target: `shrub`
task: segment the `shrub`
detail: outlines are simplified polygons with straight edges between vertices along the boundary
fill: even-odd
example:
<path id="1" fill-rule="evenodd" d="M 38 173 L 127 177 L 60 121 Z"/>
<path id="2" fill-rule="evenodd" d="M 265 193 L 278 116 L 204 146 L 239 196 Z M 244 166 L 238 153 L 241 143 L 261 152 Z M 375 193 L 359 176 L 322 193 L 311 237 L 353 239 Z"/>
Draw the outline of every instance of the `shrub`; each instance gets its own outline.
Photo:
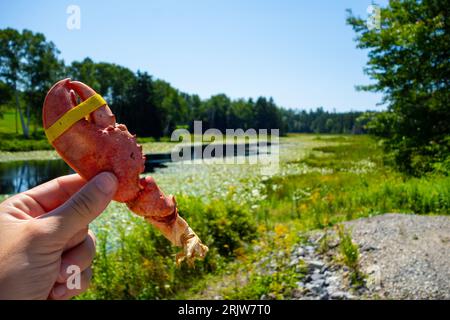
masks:
<path id="1" fill-rule="evenodd" d="M 130 213 L 125 222 L 114 224 L 114 228 L 118 231 L 119 239 L 113 240 L 111 230 L 107 228 L 102 228 L 97 232 L 99 245 L 97 255 L 94 264 L 94 275 L 91 288 L 79 298 L 104 299 L 161 299 L 170 297 L 192 286 L 206 274 L 222 267 L 226 258 L 233 256 L 235 252 L 242 244 L 255 236 L 255 222 L 248 209 L 229 201 L 221 200 L 214 200 L 209 203 L 205 203 L 200 199 L 195 197 L 181 196 L 177 197 L 180 213 L 189 223 L 205 244 L 209 246 L 210 250 L 204 261 L 196 261 L 193 269 L 183 264 L 178 268 L 175 264 L 175 254 L 181 249 L 174 247 L 154 228 L 144 220 Z"/>

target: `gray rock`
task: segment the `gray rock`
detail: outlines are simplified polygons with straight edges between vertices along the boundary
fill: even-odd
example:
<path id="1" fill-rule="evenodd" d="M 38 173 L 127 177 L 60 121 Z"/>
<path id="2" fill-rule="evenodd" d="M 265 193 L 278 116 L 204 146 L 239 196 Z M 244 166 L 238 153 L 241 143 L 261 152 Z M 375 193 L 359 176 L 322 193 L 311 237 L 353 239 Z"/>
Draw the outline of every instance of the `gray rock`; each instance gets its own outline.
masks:
<path id="1" fill-rule="evenodd" d="M 295 299 L 299 299 L 303 297 L 303 293 L 302 290 L 296 289 L 295 288 L 292 292 L 292 297 Z"/>
<path id="2" fill-rule="evenodd" d="M 334 300 L 345 300 L 350 299 L 351 295 L 346 292 L 340 291 L 338 291 L 331 294 L 330 298 Z"/>
<path id="3" fill-rule="evenodd" d="M 339 278 L 336 276 L 330 276 L 325 279 L 325 283 L 330 286 L 336 286 L 339 282 Z"/>
<path id="4" fill-rule="evenodd" d="M 328 292 L 326 292 L 322 294 L 319 299 L 322 300 L 327 300 L 329 299 L 329 295 Z"/>
<path id="5" fill-rule="evenodd" d="M 326 282 L 322 279 L 317 279 L 316 281 L 315 279 L 312 283 L 317 286 L 324 287 L 325 283 Z"/>
<path id="6" fill-rule="evenodd" d="M 303 256 L 305 255 L 305 251 L 302 247 L 298 247 L 300 248 L 297 248 L 297 250 L 296 254 L 299 256 Z"/>
<path id="7" fill-rule="evenodd" d="M 305 249 L 306 250 L 310 253 L 313 253 L 315 251 L 313 246 L 306 246 Z"/>
<path id="8" fill-rule="evenodd" d="M 311 279 L 314 281 L 318 280 L 320 279 L 321 281 L 324 277 L 324 275 L 319 273 L 315 273 L 311 275 Z"/>
<path id="9" fill-rule="evenodd" d="M 289 263 L 290 268 L 291 267 L 295 266 L 299 264 L 300 260 L 298 257 L 295 257 L 291 258 L 291 259 Z"/>
<path id="10" fill-rule="evenodd" d="M 318 260 L 309 260 L 311 261 L 307 261 L 307 265 L 309 269 L 321 269 L 324 265 L 324 263 Z"/>
<path id="11" fill-rule="evenodd" d="M 316 295 L 322 294 L 323 289 L 322 286 L 318 285 L 314 283 L 307 283 L 306 286 L 307 289 L 312 293 Z"/>

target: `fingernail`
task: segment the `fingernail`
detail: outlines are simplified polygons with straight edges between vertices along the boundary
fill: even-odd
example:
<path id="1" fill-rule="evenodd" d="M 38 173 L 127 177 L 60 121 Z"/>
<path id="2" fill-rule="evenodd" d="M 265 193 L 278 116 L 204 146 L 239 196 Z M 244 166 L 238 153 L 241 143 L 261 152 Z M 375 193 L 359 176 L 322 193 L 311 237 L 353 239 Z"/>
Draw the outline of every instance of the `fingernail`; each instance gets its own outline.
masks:
<path id="1" fill-rule="evenodd" d="M 95 182 L 97 186 L 104 194 L 108 195 L 115 191 L 117 186 L 117 179 L 112 173 L 104 172 L 100 174 L 95 178 Z"/>
<path id="2" fill-rule="evenodd" d="M 55 298 L 59 298 L 63 296 L 66 292 L 66 288 L 65 285 L 57 285 L 53 290 L 53 295 Z"/>

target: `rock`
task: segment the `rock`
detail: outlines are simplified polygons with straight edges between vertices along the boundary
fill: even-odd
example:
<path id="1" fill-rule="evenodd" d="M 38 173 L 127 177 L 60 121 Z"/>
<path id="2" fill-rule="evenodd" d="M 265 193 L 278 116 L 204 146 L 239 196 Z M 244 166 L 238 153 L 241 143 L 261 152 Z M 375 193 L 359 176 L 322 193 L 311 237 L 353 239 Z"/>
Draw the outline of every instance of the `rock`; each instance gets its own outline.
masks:
<path id="1" fill-rule="evenodd" d="M 341 291 L 338 291 L 331 294 L 330 298 L 334 300 L 345 300 L 350 299 L 351 295 L 345 292 Z"/>
<path id="2" fill-rule="evenodd" d="M 381 271 L 379 266 L 377 265 L 372 265 L 368 267 L 367 266 L 366 272 L 368 275 L 367 281 L 367 285 L 370 287 L 380 287 L 381 285 Z"/>
<path id="3" fill-rule="evenodd" d="M 329 295 L 328 292 L 326 292 L 322 294 L 319 299 L 322 300 L 327 300 L 329 299 Z"/>
<path id="4" fill-rule="evenodd" d="M 377 247 L 369 244 L 365 244 L 361 246 L 360 250 L 361 252 L 365 252 L 377 250 L 380 248 Z"/>
<path id="5" fill-rule="evenodd" d="M 339 286 L 332 285 L 328 285 L 327 290 L 328 294 L 331 295 L 336 292 L 340 291 L 338 287 Z"/>
<path id="6" fill-rule="evenodd" d="M 313 273 L 315 274 L 311 275 L 311 279 L 314 281 L 318 280 L 322 280 L 324 277 L 324 275 L 319 273 Z"/>
<path id="7" fill-rule="evenodd" d="M 316 295 L 318 295 L 322 293 L 322 291 L 323 291 L 321 286 L 314 283 L 307 283 L 306 286 L 307 289 L 312 293 Z"/>
<path id="8" fill-rule="evenodd" d="M 313 253 L 315 251 L 313 246 L 306 246 L 305 249 L 306 250 L 310 253 Z"/>
<path id="9" fill-rule="evenodd" d="M 303 297 L 303 293 L 302 290 L 296 289 L 295 288 L 292 292 L 292 297 L 295 299 L 299 299 Z"/>
<path id="10" fill-rule="evenodd" d="M 300 260 L 298 257 L 292 257 L 289 263 L 290 268 L 291 267 L 295 266 L 299 264 Z"/>
<path id="11" fill-rule="evenodd" d="M 339 282 L 339 278 L 336 276 L 330 276 L 325 279 L 325 283 L 330 286 L 336 286 Z"/>
<path id="12" fill-rule="evenodd" d="M 323 287 L 325 283 L 326 282 L 322 279 L 318 279 L 311 282 L 311 284 L 313 284 L 315 286 Z"/>
<path id="13" fill-rule="evenodd" d="M 268 296 L 270 300 L 276 300 L 277 298 L 276 294 L 272 293 L 268 293 L 270 294 Z"/>
<path id="14" fill-rule="evenodd" d="M 297 248 L 296 254 L 299 256 L 303 256 L 305 255 L 305 251 L 302 247 L 298 247 L 300 248 Z"/>
<path id="15" fill-rule="evenodd" d="M 307 262 L 307 264 L 308 268 L 313 270 L 314 269 L 321 269 L 324 265 L 324 263 L 318 260 L 311 260 Z"/>

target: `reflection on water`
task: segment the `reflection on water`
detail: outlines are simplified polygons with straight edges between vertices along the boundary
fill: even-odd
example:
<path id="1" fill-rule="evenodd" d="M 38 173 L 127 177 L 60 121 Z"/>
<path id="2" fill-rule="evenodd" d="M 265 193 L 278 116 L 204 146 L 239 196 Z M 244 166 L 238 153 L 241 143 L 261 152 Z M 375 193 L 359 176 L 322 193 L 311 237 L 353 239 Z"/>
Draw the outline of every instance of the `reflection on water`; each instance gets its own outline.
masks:
<path id="1" fill-rule="evenodd" d="M 56 160 L 30 160 L 22 161 L 0 162 L 0 194 L 12 194 L 25 191 L 38 185 L 51 180 L 60 176 L 69 174 L 74 172 L 62 159 Z M 172 161 L 170 152 L 165 154 L 150 154 L 146 155 L 147 160 L 145 164 L 145 172 L 154 172 L 156 168 L 165 168 L 167 163 Z M 230 155 L 225 152 L 220 155 L 216 155 L 214 151 L 209 155 L 202 154 L 206 146 L 200 146 L 198 147 L 191 147 L 184 150 L 191 154 L 191 159 L 195 159 L 201 157 L 212 158 L 237 155 L 237 149 L 236 147 Z M 263 151 L 254 144 L 244 144 L 245 156 L 254 155 L 261 153 L 271 153 L 266 150 Z"/>
<path id="2" fill-rule="evenodd" d="M 12 194 L 25 191 L 45 182 L 49 181 L 63 175 L 74 173 L 74 172 L 63 160 L 59 159 L 57 160 L 35 160 L 4 162 L 0 162 L 0 194 Z M 147 161 L 145 167 L 145 172 L 153 172 L 155 168 L 162 168 L 166 166 L 160 161 Z"/>
<path id="3" fill-rule="evenodd" d="M 73 173 L 72 169 L 62 160 L 47 160 L 43 161 L 37 160 L 31 160 L 29 161 L 17 161 L 0 163 L 0 194 L 10 194 L 25 191 L 37 185 L 41 184 L 59 176 Z"/>

